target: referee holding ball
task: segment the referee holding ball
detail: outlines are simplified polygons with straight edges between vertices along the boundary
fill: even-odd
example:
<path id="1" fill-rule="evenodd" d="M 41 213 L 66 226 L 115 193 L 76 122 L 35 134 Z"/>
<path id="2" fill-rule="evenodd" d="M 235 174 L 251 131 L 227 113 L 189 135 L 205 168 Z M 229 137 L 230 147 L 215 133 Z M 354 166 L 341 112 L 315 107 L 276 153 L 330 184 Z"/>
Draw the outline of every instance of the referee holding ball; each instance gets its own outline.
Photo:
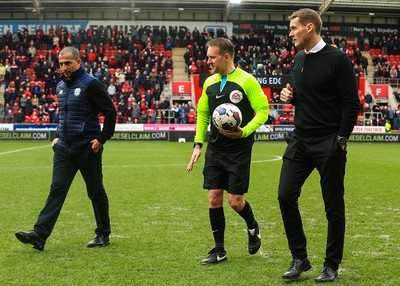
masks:
<path id="1" fill-rule="evenodd" d="M 234 46 L 231 41 L 225 38 L 214 38 L 207 43 L 207 52 L 208 62 L 214 74 L 205 81 L 202 94 L 198 103 L 196 133 L 193 153 L 186 172 L 192 171 L 194 165 L 198 160 L 201 154 L 201 149 L 205 140 L 207 128 L 210 122 L 211 115 L 216 107 L 223 103 L 234 103 L 241 111 L 243 119 L 241 126 L 232 131 L 220 131 L 211 123 L 211 134 L 208 142 L 203 173 L 204 177 L 203 187 L 209 191 L 209 217 L 215 245 L 206 258 L 201 261 L 202 264 L 215 264 L 227 260 L 227 256 L 224 245 L 225 219 L 223 206 L 224 190 L 227 191 L 229 205 L 246 221 L 248 234 L 248 252 L 255 255 L 261 246 L 260 227 L 254 216 L 250 205 L 244 198 L 244 194 L 248 191 L 249 185 L 251 155 L 254 138 L 253 134 L 258 127 L 266 122 L 268 115 L 268 100 L 256 79 L 251 75 L 239 68 L 235 68 L 234 61 Z"/>

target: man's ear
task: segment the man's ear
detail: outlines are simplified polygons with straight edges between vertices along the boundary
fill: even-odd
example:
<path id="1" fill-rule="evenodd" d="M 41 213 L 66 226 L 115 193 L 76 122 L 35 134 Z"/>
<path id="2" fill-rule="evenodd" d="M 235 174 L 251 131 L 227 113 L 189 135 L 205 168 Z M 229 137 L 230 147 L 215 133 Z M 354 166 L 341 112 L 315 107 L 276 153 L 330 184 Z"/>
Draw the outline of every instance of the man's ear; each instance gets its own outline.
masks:
<path id="1" fill-rule="evenodd" d="M 309 33 L 314 30 L 314 25 L 311 23 L 309 23 L 306 25 L 307 29 L 308 34 Z"/>

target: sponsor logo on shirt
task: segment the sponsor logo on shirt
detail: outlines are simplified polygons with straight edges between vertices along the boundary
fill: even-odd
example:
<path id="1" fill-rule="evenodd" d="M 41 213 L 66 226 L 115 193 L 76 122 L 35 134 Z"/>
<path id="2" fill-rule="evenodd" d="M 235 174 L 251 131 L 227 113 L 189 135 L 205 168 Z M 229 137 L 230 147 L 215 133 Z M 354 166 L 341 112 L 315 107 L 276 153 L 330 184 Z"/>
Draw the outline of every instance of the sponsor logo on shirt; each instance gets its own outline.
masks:
<path id="1" fill-rule="evenodd" d="M 229 96 L 230 97 L 230 101 L 234 103 L 238 103 L 243 99 L 243 95 L 241 91 L 237 90 L 235 90 L 231 92 Z"/>

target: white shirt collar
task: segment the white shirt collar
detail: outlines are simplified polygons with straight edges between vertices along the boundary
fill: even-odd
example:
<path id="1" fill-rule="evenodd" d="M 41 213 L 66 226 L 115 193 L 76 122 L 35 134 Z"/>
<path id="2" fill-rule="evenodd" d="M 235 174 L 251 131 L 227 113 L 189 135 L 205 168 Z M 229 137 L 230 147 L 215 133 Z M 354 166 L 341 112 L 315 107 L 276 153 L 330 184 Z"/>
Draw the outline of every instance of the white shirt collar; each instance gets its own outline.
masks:
<path id="1" fill-rule="evenodd" d="M 312 53 L 316 53 L 323 49 L 324 48 L 326 44 L 323 40 L 322 38 L 321 38 L 317 45 L 313 47 L 310 51 L 305 51 L 307 54 Z"/>

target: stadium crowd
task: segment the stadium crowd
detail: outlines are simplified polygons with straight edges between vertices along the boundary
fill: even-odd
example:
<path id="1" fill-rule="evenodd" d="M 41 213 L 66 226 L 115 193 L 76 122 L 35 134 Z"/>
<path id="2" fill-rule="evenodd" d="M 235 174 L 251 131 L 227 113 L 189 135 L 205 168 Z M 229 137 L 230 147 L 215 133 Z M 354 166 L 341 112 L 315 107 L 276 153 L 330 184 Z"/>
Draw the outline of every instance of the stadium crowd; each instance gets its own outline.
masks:
<path id="1" fill-rule="evenodd" d="M 24 28 L 15 33 L 8 32 L 0 36 L 0 84 L 4 86 L 4 104 L 0 106 L 1 123 L 55 123 L 58 118 L 58 106 L 55 90 L 59 77 L 57 58 L 59 52 L 64 46 L 71 45 L 80 49 L 83 67 L 106 86 L 118 112 L 117 123 L 195 123 L 196 113 L 194 106 L 190 102 L 172 104 L 172 96 L 168 86 L 173 71 L 172 47 L 186 47 L 184 58 L 188 74 L 210 73 L 207 63 L 205 44 L 213 37 L 228 37 L 222 29 L 215 31 L 199 31 L 196 27 L 193 31 L 189 31 L 161 28 L 132 28 L 127 34 L 121 29 L 100 26 L 97 30 L 80 28 L 57 26 L 45 33 L 40 27 L 33 33 Z M 326 42 L 346 52 L 354 63 L 354 70 L 358 76 L 368 75 L 368 65 L 374 64 L 374 83 L 387 83 L 398 84 L 400 80 L 400 45 L 398 34 L 360 33 L 356 38 L 356 42 L 348 43 L 345 37 L 332 36 L 327 32 L 322 35 Z M 237 66 L 255 75 L 283 75 L 290 74 L 293 60 L 296 50 L 289 36 L 275 35 L 274 30 L 266 30 L 262 35 L 252 30 L 246 34 L 229 36 L 236 47 L 235 62 Z M 270 101 L 271 105 L 270 115 L 267 123 L 282 124 L 293 124 L 293 107 L 280 104 L 278 91 L 273 91 Z M 390 119 L 394 128 L 399 129 L 400 106 L 388 109 L 393 110 L 394 116 L 392 121 L 391 112 L 384 112 L 384 107 L 365 102 L 364 112 L 380 110 L 382 120 L 369 120 L 358 124 L 384 125 Z M 372 60 L 371 64 L 362 52 L 369 50 Z"/>

